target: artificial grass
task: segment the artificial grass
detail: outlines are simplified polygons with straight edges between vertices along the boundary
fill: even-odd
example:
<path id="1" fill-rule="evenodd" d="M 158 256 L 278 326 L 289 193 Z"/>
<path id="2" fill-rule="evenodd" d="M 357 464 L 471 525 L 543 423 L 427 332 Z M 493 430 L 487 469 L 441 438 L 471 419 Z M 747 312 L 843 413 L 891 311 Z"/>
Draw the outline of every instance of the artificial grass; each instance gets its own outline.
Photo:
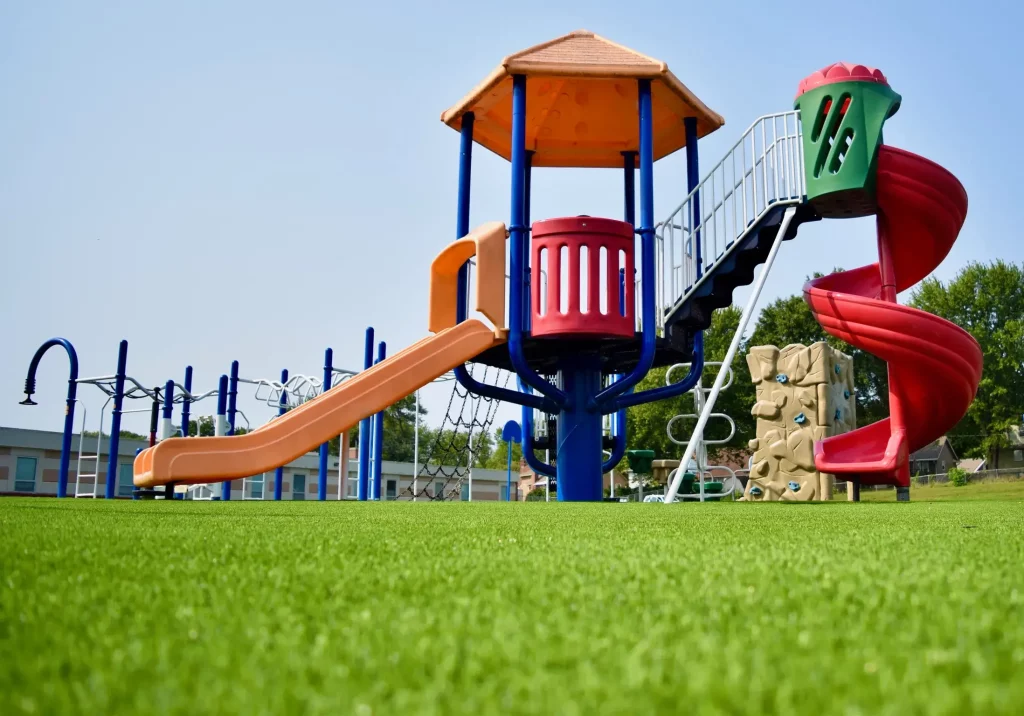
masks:
<path id="1" fill-rule="evenodd" d="M 972 483 L 959 487 L 946 483 L 930 485 L 911 485 L 911 501 L 1015 500 L 1024 503 L 1024 480 L 991 480 L 984 482 Z M 881 502 L 896 501 L 895 489 L 875 490 L 865 488 L 861 492 L 861 501 Z M 832 496 L 834 500 L 846 500 L 846 492 Z"/>
<path id="2" fill-rule="evenodd" d="M 0 713 L 545 713 L 775 713 L 798 714 L 1019 713 L 1024 699 L 1024 513 L 1020 502 L 873 504 L 682 504 L 183 503 L 0 499 Z"/>

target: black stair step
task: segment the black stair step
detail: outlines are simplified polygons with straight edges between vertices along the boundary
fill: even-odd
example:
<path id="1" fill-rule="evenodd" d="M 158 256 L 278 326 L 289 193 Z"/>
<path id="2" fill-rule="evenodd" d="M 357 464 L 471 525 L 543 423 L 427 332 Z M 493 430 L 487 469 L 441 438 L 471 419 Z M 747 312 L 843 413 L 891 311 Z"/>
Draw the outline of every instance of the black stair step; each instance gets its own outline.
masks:
<path id="1" fill-rule="evenodd" d="M 778 205 L 769 210 L 759 221 L 755 229 L 742 239 L 742 244 L 715 265 L 703 284 L 669 315 L 665 319 L 666 330 L 677 335 L 685 332 L 688 343 L 693 332 L 710 328 L 713 311 L 732 305 L 734 288 L 751 284 L 754 280 L 756 268 L 765 262 L 780 227 L 784 211 L 790 205 Z M 807 204 L 798 207 L 784 240 L 795 238 L 800 224 L 820 219 Z"/>

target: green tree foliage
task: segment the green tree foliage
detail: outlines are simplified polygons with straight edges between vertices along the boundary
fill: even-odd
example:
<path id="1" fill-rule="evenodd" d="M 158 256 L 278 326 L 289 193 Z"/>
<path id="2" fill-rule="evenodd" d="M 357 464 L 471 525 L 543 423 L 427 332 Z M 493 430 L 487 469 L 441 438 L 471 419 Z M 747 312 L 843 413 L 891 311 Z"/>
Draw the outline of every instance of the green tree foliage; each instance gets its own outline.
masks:
<path id="1" fill-rule="evenodd" d="M 1019 424 L 1024 413 L 1024 266 L 998 260 L 989 264 L 969 263 L 946 285 L 933 278 L 926 279 L 912 293 L 910 305 L 949 320 L 969 332 L 980 343 L 984 360 L 983 376 L 975 399 L 968 412 L 950 434 L 960 455 L 986 457 L 1007 446 L 1006 432 L 1011 425 Z"/>
<path id="2" fill-rule="evenodd" d="M 214 418 L 210 416 L 202 416 L 197 420 L 189 420 L 189 429 L 188 436 L 193 437 L 197 436 L 204 437 L 210 437 L 215 435 L 215 425 Z M 242 435 L 247 433 L 248 431 L 245 427 L 237 426 L 234 433 L 236 435 Z"/>
<path id="3" fill-rule="evenodd" d="M 416 420 L 416 403 L 414 395 L 409 395 L 388 407 L 384 412 L 383 459 L 398 462 L 412 462 L 414 457 L 415 428 Z M 421 446 L 424 433 L 423 419 L 428 411 L 420 404 L 419 409 L 421 432 Z"/>
<path id="4" fill-rule="evenodd" d="M 495 427 L 493 437 L 494 450 L 487 461 L 482 461 L 481 466 L 486 468 L 503 470 L 507 469 L 508 455 L 508 443 L 501 439 L 502 427 Z M 512 464 L 513 474 L 518 474 L 518 470 L 522 454 L 521 443 L 512 443 Z"/>
<path id="5" fill-rule="evenodd" d="M 828 335 L 815 319 L 801 294 L 784 298 L 779 298 L 767 305 L 761 312 L 755 328 L 747 342 L 747 346 L 776 345 L 779 349 L 793 343 L 808 345 L 822 340 L 835 348 L 853 357 L 854 377 L 857 402 L 857 425 L 866 425 L 888 416 L 888 385 L 887 368 L 884 361 L 843 341 Z M 815 278 L 824 275 L 816 272 Z"/>
<path id="6" fill-rule="evenodd" d="M 672 443 L 666 432 L 669 420 L 678 414 L 691 414 L 695 412 L 693 394 L 687 394 L 680 397 L 635 406 L 628 410 L 628 444 L 631 449 L 653 449 L 657 459 L 678 457 L 683 448 Z M 745 345 L 741 345 L 732 363 L 733 375 L 732 385 L 720 394 L 714 410 L 732 416 L 737 425 L 736 434 L 723 449 L 743 448 L 753 435 L 754 422 L 750 412 L 754 402 L 754 388 L 748 377 L 745 360 Z M 706 362 L 722 361 L 738 325 L 741 313 L 738 307 L 730 307 L 713 313 L 711 328 L 705 332 L 705 348 Z M 652 370 L 638 386 L 637 391 L 664 386 L 667 368 L 657 368 Z M 727 437 L 729 427 L 723 419 L 711 419 L 704 434 L 709 440 Z M 684 439 L 695 424 L 695 419 L 676 421 L 673 431 L 677 438 Z M 710 388 L 720 369 L 716 366 L 709 366 L 702 375 L 703 387 Z M 672 375 L 673 381 L 683 379 L 686 370 L 677 369 Z"/>
<path id="7" fill-rule="evenodd" d="M 120 430 L 119 435 L 120 439 L 139 440 L 148 441 L 149 437 L 148 435 L 143 435 L 127 430 Z M 90 438 L 95 438 L 100 434 L 96 431 L 87 431 L 89 430 L 83 432 L 83 437 Z M 102 434 L 104 439 L 106 439 L 110 437 L 109 433 L 103 432 Z"/>

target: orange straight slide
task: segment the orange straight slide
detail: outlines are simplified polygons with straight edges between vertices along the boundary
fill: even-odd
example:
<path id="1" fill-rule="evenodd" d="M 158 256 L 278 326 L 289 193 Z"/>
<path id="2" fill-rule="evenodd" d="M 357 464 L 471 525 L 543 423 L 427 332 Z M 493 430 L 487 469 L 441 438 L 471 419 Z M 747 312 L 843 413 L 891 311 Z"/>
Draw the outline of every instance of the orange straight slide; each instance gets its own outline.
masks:
<path id="1" fill-rule="evenodd" d="M 452 369 L 470 360 L 485 350 L 504 341 L 492 328 L 479 320 L 471 319 L 439 331 L 256 430 L 241 436 L 167 439 L 139 454 L 134 462 L 134 485 L 141 487 L 152 487 L 170 483 L 191 484 L 218 482 L 255 475 L 288 463 L 354 426 L 362 419 L 378 412 Z"/>

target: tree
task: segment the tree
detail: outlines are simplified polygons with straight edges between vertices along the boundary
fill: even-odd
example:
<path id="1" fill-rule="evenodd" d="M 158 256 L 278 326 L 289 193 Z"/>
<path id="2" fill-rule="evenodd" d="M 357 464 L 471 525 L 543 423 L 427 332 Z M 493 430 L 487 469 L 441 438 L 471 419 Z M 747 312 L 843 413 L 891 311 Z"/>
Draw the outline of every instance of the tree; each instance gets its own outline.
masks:
<path id="1" fill-rule="evenodd" d="M 886 363 L 880 359 L 826 333 L 815 319 L 802 295 L 796 295 L 777 299 L 763 308 L 746 347 L 772 345 L 782 348 L 789 344 L 809 345 L 822 340 L 853 358 L 854 376 L 857 404 L 857 424 L 863 426 L 888 416 L 888 376 Z M 816 273 L 814 279 L 824 274 Z"/>
<path id="2" fill-rule="evenodd" d="M 975 399 L 967 413 L 950 434 L 959 454 L 990 458 L 1007 445 L 1007 431 L 1013 425 L 1019 424 L 1024 413 L 1024 266 L 997 260 L 988 264 L 973 262 L 964 267 L 946 286 L 934 278 L 925 279 L 911 294 L 910 305 L 955 323 L 972 335 L 981 346 L 984 363 L 982 378 Z"/>
<path id="3" fill-rule="evenodd" d="M 412 462 L 415 454 L 414 443 L 416 419 L 416 404 L 415 395 L 409 395 L 397 401 L 384 410 L 383 441 L 382 455 L 385 460 L 400 462 Z M 421 447 L 423 434 L 423 418 L 428 412 L 421 404 L 419 410 L 421 433 Z"/>
<path id="4" fill-rule="evenodd" d="M 197 436 L 204 437 L 210 437 L 215 436 L 215 425 L 213 417 L 209 416 L 202 416 L 197 420 L 189 420 L 189 429 L 188 436 L 193 437 Z M 249 431 L 245 428 L 237 425 L 233 435 L 244 435 Z M 176 429 L 180 430 L 180 426 Z"/>
<path id="5" fill-rule="evenodd" d="M 508 462 L 508 443 L 501 439 L 502 431 L 502 427 L 495 427 L 493 437 L 493 442 L 496 447 L 493 451 L 488 460 L 482 463 L 482 467 L 493 469 L 506 470 Z M 518 468 L 522 455 L 521 443 L 512 443 L 512 464 L 514 472 L 518 475 Z"/>
<path id="6" fill-rule="evenodd" d="M 676 415 L 696 413 L 692 392 L 682 396 L 632 407 L 628 411 L 628 430 L 627 443 L 630 449 L 653 449 L 658 459 L 680 457 L 684 448 L 673 443 L 667 435 L 668 422 Z M 742 342 L 732 363 L 733 376 L 732 385 L 721 392 L 713 412 L 727 414 L 735 420 L 737 426 L 736 433 L 726 446 L 709 448 L 713 456 L 725 449 L 743 448 L 753 436 L 753 420 L 750 411 L 754 403 L 754 388 L 748 376 L 745 360 L 745 346 Z M 705 362 L 722 361 L 741 318 L 741 310 L 735 306 L 715 311 L 712 317 L 712 325 L 705 333 Z M 664 385 L 668 368 L 653 368 L 635 390 L 639 391 Z M 710 419 L 705 430 L 705 439 L 721 439 L 727 436 L 729 427 L 723 419 Z M 695 419 L 677 420 L 672 432 L 679 439 L 688 439 L 688 432 L 697 424 Z M 718 366 L 708 366 L 702 375 L 701 381 L 704 388 L 710 388 L 720 370 Z M 686 376 L 686 369 L 677 369 L 671 374 L 674 382 Z"/>
<path id="7" fill-rule="evenodd" d="M 143 435 L 127 430 L 119 430 L 119 439 L 139 440 L 148 441 L 149 437 L 148 435 Z M 100 434 L 96 431 L 89 431 L 87 430 L 82 433 L 82 437 L 91 438 L 95 438 Z M 108 439 L 111 436 L 107 433 L 103 431 L 102 435 L 104 439 Z"/>

